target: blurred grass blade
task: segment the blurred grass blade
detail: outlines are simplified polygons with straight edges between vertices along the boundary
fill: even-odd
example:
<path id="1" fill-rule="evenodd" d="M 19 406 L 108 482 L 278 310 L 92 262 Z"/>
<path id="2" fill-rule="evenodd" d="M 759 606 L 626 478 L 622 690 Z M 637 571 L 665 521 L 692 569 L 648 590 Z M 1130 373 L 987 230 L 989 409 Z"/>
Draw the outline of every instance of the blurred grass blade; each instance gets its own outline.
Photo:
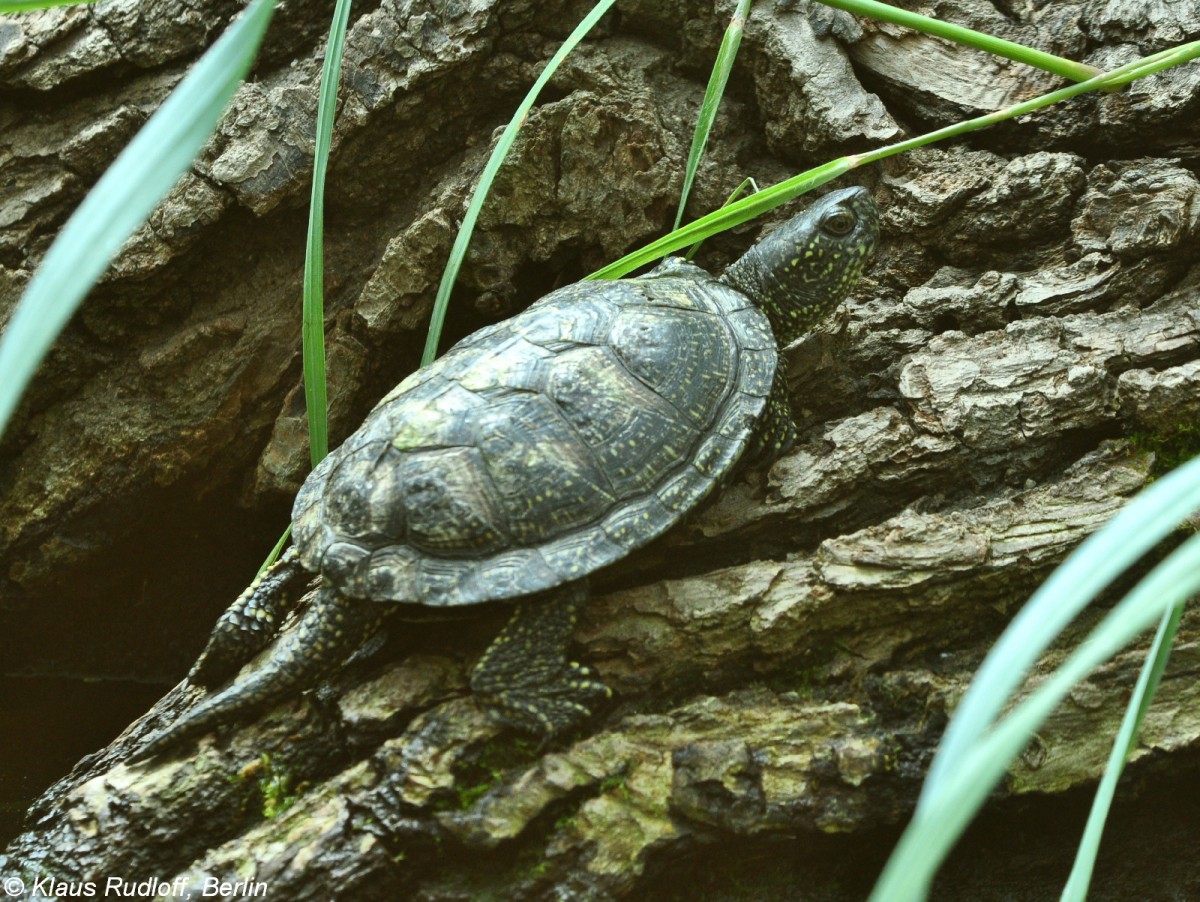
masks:
<path id="1" fill-rule="evenodd" d="M 1107 764 L 1104 776 L 1098 788 L 1070 875 L 1061 897 L 1062 902 L 1085 902 L 1108 813 L 1124 766 L 1135 748 L 1139 731 L 1169 658 L 1171 647 L 1182 617 L 1184 606 L 1180 605 L 1164 614 L 1129 703 Z"/>
<path id="2" fill-rule="evenodd" d="M 1157 566 L 1126 595 L 1058 669 L 1012 711 L 971 750 L 955 777 L 956 790 L 932 818 L 932 834 L 945 853 L 1006 771 L 1009 763 L 1019 755 L 1038 728 L 1069 694 L 1074 687 L 1097 667 L 1113 657 L 1163 614 L 1184 603 L 1200 589 L 1200 538 L 1199 534 L 1183 544 Z"/>
<path id="3" fill-rule="evenodd" d="M 97 2 L 97 0 L 0 0 L 0 14 L 9 13 L 16 13 L 67 5 L 82 5 Z"/>
<path id="4" fill-rule="evenodd" d="M 1004 705 L 1041 654 L 1071 620 L 1120 574 L 1194 511 L 1200 508 L 1200 458 L 1196 458 L 1151 484 L 1122 509 L 1108 524 L 1084 541 L 1032 596 L 990 651 L 952 717 L 930 769 L 918 805 L 918 811 L 934 806 L 945 790 L 941 782 L 968 748 L 989 728 Z"/>
<path id="5" fill-rule="evenodd" d="M 705 148 L 737 54 L 752 0 L 740 0 L 723 37 L 703 99 L 686 166 L 683 188 L 673 229 L 679 229 L 694 179 Z"/>
<path id="6" fill-rule="evenodd" d="M 1099 71 L 1094 67 L 960 26 L 914 13 L 876 0 L 817 0 L 822 4 L 849 12 L 900 25 L 924 33 L 943 38 L 999 56 L 1030 65 L 1076 81 L 1084 81 L 1097 75 Z"/>
<path id="7" fill-rule="evenodd" d="M 0 432 L 6 426 L 32 374 L 77 307 L 128 238 L 141 225 L 190 164 L 213 131 L 225 107 L 252 62 L 274 8 L 274 0 L 255 0 L 202 57 L 201 57 L 95 185 L 55 239 L 15 309 L 0 342 Z"/>
<path id="8" fill-rule="evenodd" d="M 490 157 L 476 186 L 451 251 L 436 297 L 422 358 L 422 366 L 427 365 L 435 359 L 452 289 L 466 254 L 474 227 L 493 181 L 538 95 L 565 58 L 614 4 L 617 0 L 600 0 L 574 30 L 547 64 L 505 128 Z"/>
<path id="9" fill-rule="evenodd" d="M 1118 652 L 1162 614 L 1178 606 L 1200 590 L 1200 535 L 1195 535 L 1162 561 L 1117 604 L 1070 657 L 997 725 L 959 753 L 952 767 L 946 768 L 940 792 L 918 809 L 870 896 L 872 902 L 917 902 L 926 898 L 935 871 L 1007 769 L 1039 727 L 1079 681 Z M 1074 569 L 1081 558 L 1076 552 L 1054 575 Z M 1126 526 L 1111 529 L 1115 520 L 1101 532 L 1122 533 Z"/>
<path id="10" fill-rule="evenodd" d="M 326 48 L 317 114 L 314 162 L 303 285 L 302 342 L 304 387 L 309 431 L 311 464 L 314 468 L 328 453 L 328 419 L 325 362 L 323 288 L 323 236 L 324 190 L 337 104 L 338 88 L 351 0 L 337 0 Z"/>

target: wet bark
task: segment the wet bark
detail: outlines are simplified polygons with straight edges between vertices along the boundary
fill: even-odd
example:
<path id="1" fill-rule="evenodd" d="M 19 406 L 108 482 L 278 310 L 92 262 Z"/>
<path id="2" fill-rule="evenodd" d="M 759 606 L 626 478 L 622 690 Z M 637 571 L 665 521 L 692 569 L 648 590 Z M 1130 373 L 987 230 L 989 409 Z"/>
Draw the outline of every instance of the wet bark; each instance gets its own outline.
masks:
<path id="1" fill-rule="evenodd" d="M 575 640 L 613 689 L 615 702 L 578 733 L 543 750 L 490 724 L 465 693 L 465 672 L 506 616 L 487 609 L 465 624 L 394 625 L 383 649 L 351 664 L 323 688 L 161 762 L 122 764 L 141 738 L 196 697 L 182 687 L 41 796 L 0 864 L 0 875 L 102 881 L 106 876 L 263 881 L 275 899 L 684 898 L 861 898 L 911 807 L 947 716 L 994 638 L 1049 570 L 1153 477 L 1200 416 L 1200 67 L 1194 64 L 857 174 L 884 206 L 884 248 L 851 302 L 787 354 L 800 443 L 768 472 L 750 472 L 665 540 L 604 574 Z M 328 4 L 300 1 L 280 9 L 256 71 L 199 161 L 89 299 L 40 373 L 2 447 L 0 538 L 8 673 L 56 672 L 177 678 L 273 541 L 307 465 L 297 326 L 312 129 Z M 335 443 L 415 363 L 440 270 L 496 129 L 587 3 L 384 0 L 352 18 L 327 204 L 327 323 Z M 453 306 L 452 338 L 511 312 L 668 228 L 704 83 L 731 3 L 630 1 L 571 59 L 531 115 L 486 207 Z M 895 28 L 813 15 L 804 3 L 757 6 L 688 212 L 713 210 L 747 174 L 766 184 L 826 159 L 998 107 L 1058 85 L 1053 77 Z M 8 310 L 70 208 L 235 9 L 221 0 L 191 4 L 112 3 L 11 18 L 0 32 L 0 310 Z M 1084 1 L 928 4 L 922 10 L 1106 68 L 1200 35 L 1191 5 Z M 1141 661 L 1131 650 L 1081 684 L 1010 772 L 994 804 L 1000 830 L 1037 831 L 1026 806 L 1045 794 L 1065 806 L 1096 779 Z M 1200 619 L 1188 615 L 1136 756 L 1140 780 L 1190 780 L 1200 735 Z M 943 887 L 942 899 L 1031 894 L 1064 875 L 1072 838 L 1057 830 L 1041 844 L 1050 876 L 1000 869 Z M 784 892 L 737 872 L 729 849 L 748 862 L 795 854 Z M 701 261 L 717 269 L 747 246 L 758 225 L 708 243 Z M 1046 673 L 1098 615 L 1090 614 L 1038 666 Z M 1178 807 L 1161 830 L 1195 834 L 1195 812 Z M 1095 898 L 1131 898 L 1112 881 Z M 1148 879 L 1131 860 L 1124 878 Z"/>

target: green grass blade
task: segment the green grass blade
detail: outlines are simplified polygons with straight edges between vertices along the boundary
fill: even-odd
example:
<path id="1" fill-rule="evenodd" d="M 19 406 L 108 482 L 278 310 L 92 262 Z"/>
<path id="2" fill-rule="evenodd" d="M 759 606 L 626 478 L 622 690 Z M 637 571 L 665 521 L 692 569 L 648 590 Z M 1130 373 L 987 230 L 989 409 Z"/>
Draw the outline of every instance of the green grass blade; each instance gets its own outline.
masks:
<path id="1" fill-rule="evenodd" d="M 1151 55 L 1090 79 L 997 111 L 899 142 L 855 155 L 839 158 L 795 176 L 688 224 L 628 254 L 591 274 L 587 278 L 619 278 L 668 254 L 753 218 L 855 168 L 919 147 L 966 134 L 1088 92 L 1111 89 L 1134 80 L 1200 57 L 1200 42 L 1194 42 Z"/>
<path id="2" fill-rule="evenodd" d="M 486 165 L 470 201 L 452 248 L 436 297 L 422 358 L 422 366 L 429 364 L 436 356 L 451 292 L 467 250 L 474 227 L 493 181 L 529 112 L 543 88 L 566 57 L 614 4 L 617 0 L 600 0 L 582 20 L 547 64 L 505 128 Z"/>
<path id="3" fill-rule="evenodd" d="M 1076 81 L 1084 81 L 1098 74 L 1099 70 L 1093 67 L 957 25 L 924 16 L 874 0 L 817 0 L 825 5 L 853 13 L 904 26 L 920 32 L 943 38 L 1006 58 L 1033 66 Z"/>
<path id="4" fill-rule="evenodd" d="M 83 299 L 126 240 L 141 225 L 189 165 L 212 132 L 227 103 L 250 66 L 274 8 L 274 0 L 254 0 L 246 10 L 204 54 L 103 175 L 57 236 L 17 305 L 0 342 L 0 432 L 6 426 L 27 383 L 46 352 Z"/>
<path id="5" fill-rule="evenodd" d="M 735 201 L 748 189 L 752 189 L 752 193 L 758 193 L 760 190 L 755 180 L 751 177 L 746 177 L 734 190 L 727 198 L 722 208 L 727 207 Z M 703 242 L 703 238 L 692 244 L 683 255 L 685 259 L 691 260 L 698 251 Z"/>
<path id="6" fill-rule="evenodd" d="M 684 182 L 679 205 L 673 228 L 679 229 L 694 179 L 705 148 L 736 57 L 752 0 L 740 0 L 723 37 L 704 96 L 685 170 Z"/>
<path id="7" fill-rule="evenodd" d="M 303 285 L 302 346 L 304 384 L 312 466 L 316 466 L 328 453 L 328 422 L 324 335 L 323 281 L 323 228 L 325 183 L 336 111 L 341 66 L 351 0 L 337 0 L 326 47 L 317 115 L 314 163 Z"/>
<path id="8" fill-rule="evenodd" d="M 857 164 L 854 157 L 843 157 L 802 173 L 704 216 L 630 253 L 589 275 L 586 279 L 618 278 L 675 251 L 754 218 L 847 172 Z"/>
<path id="9" fill-rule="evenodd" d="M 67 5 L 82 5 L 97 2 L 97 0 L 0 0 L 0 14 L 9 13 L 16 13 Z"/>
<path id="10" fill-rule="evenodd" d="M 1061 896 L 1062 902 L 1085 902 L 1106 821 L 1124 765 L 1134 750 L 1140 728 L 1168 661 L 1172 643 L 1177 632 L 1184 608 L 1181 604 L 1164 614 L 1129 703 L 1107 764 L 1104 776 L 1097 790 L 1082 839 L 1079 846 L 1070 876 Z"/>
<path id="11" fill-rule="evenodd" d="M 276 561 L 279 557 L 291 536 L 293 527 L 289 524 L 257 572 L 256 576 L 260 575 Z"/>
<path id="12" fill-rule="evenodd" d="M 1084 81 L 981 116 L 939 129 L 929 133 L 857 155 L 855 162 L 856 166 L 877 161 L 919 147 L 972 132 L 1041 109 L 1082 94 L 1097 91 L 1108 91 L 1132 81 L 1200 57 L 1200 40 L 1153 54 Z"/>
<path id="13" fill-rule="evenodd" d="M 917 902 L 926 898 L 933 874 L 1013 760 L 1019 754 L 1042 723 L 1080 680 L 1123 648 L 1158 617 L 1200 591 L 1200 534 L 1191 538 L 1159 564 L 1104 618 L 1082 645 L 1065 662 L 1002 721 L 958 754 L 952 767 L 945 769 L 941 791 L 919 807 L 874 889 L 870 902 Z M 1078 561 L 1089 556 L 1076 553 L 1055 574 L 1075 569 Z M 1121 534 L 1128 526 L 1114 520 L 1100 531 Z"/>

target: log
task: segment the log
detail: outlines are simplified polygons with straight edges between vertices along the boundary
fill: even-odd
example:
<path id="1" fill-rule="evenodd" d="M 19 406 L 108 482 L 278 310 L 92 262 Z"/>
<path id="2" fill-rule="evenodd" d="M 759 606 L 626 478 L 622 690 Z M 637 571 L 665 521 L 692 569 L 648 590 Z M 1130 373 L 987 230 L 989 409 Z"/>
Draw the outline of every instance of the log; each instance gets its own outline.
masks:
<path id="1" fill-rule="evenodd" d="M 577 732 L 543 748 L 490 722 L 466 693 L 466 673 L 507 616 L 500 605 L 458 624 L 392 624 L 387 641 L 313 691 L 180 750 L 174 758 L 126 763 L 141 741 L 201 696 L 183 684 L 39 795 L 0 861 L 38 899 L 120 875 L 203 891 L 214 882 L 280 899 L 460 899 L 791 898 L 863 898 L 910 811 L 945 723 L 991 643 L 1048 572 L 1178 456 L 1194 454 L 1200 391 L 1200 66 L 1191 63 L 1112 94 L 1089 95 L 951 146 L 914 153 L 859 175 L 884 207 L 882 250 L 851 301 L 786 353 L 800 441 L 774 468 L 749 471 L 662 541 L 605 572 L 575 636 L 579 653 L 614 689 L 614 701 Z M 4 440 L 0 479 L 1 612 L 11 640 L 3 671 L 177 680 L 279 532 L 308 460 L 298 356 L 299 284 L 318 77 L 329 4 L 289 3 L 278 12 L 256 68 L 199 160 L 128 246 L 57 344 Z M 335 444 L 416 361 L 441 267 L 497 128 L 587 4 L 480 0 L 385 0 L 351 16 L 327 212 L 327 331 Z M 733 4 L 631 0 L 571 57 L 527 122 L 486 206 L 453 304 L 448 339 L 508 314 L 669 228 L 706 73 Z M 1054 78 L 889 26 L 819 16 L 804 2 L 754 8 L 736 71 L 687 211 L 713 210 L 747 174 L 767 184 L 832 155 L 892 140 L 1053 87 Z M 6 315 L 71 207 L 236 9 L 223 0 L 188 5 L 115 3 L 13 16 L 0 41 L 0 175 L 0 317 Z M 1033 836 L 1045 868 L 966 869 L 953 861 L 937 899 L 1031 898 L 1066 875 L 1076 833 L 1045 813 L 1070 809 L 1097 779 L 1145 650 L 1131 649 L 1090 675 L 1015 764 L 959 856 L 990 855 L 997 835 Z M 1185 4 L 973 2 L 911 6 L 1106 68 L 1200 34 Z M 1149 797 L 1166 797 L 1155 831 L 1194 836 L 1197 816 L 1162 787 L 1193 787 L 1200 733 L 1200 618 L 1188 613 L 1131 769 Z M 1134 855 L 1095 898 L 1170 898 L 1165 869 Z M 750 244 L 759 223 L 706 242 L 700 261 L 716 271 Z M 1100 616 L 1089 611 L 1038 664 L 1028 692 Z"/>

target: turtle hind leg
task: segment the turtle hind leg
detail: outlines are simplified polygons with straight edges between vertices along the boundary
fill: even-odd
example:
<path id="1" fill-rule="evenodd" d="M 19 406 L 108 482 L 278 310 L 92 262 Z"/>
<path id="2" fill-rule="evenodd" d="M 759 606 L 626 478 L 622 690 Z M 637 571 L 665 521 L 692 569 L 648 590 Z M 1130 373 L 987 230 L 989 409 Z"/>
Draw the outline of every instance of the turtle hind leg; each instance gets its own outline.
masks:
<path id="1" fill-rule="evenodd" d="M 588 668 L 568 659 L 566 654 L 578 613 L 588 596 L 586 582 L 581 581 L 542 595 L 521 601 L 508 624 L 485 652 L 472 671 L 470 685 L 480 702 L 501 721 L 507 725 L 548 738 L 564 731 L 591 715 L 593 705 L 612 693 Z"/>
<path id="2" fill-rule="evenodd" d="M 208 688 L 215 687 L 229 678 L 273 639 L 281 621 L 297 599 L 309 574 L 300 564 L 298 553 L 292 546 L 273 565 L 265 569 L 219 618 L 202 653 L 188 674 L 188 683 Z"/>
<path id="3" fill-rule="evenodd" d="M 278 702 L 299 688 L 309 688 L 357 649 L 378 627 L 382 618 L 381 606 L 346 597 L 323 586 L 294 628 L 284 635 L 261 667 L 185 712 L 177 721 L 156 735 L 130 758 L 131 762 L 141 761 L 173 748 L 222 724 L 242 720 L 249 714 Z"/>

